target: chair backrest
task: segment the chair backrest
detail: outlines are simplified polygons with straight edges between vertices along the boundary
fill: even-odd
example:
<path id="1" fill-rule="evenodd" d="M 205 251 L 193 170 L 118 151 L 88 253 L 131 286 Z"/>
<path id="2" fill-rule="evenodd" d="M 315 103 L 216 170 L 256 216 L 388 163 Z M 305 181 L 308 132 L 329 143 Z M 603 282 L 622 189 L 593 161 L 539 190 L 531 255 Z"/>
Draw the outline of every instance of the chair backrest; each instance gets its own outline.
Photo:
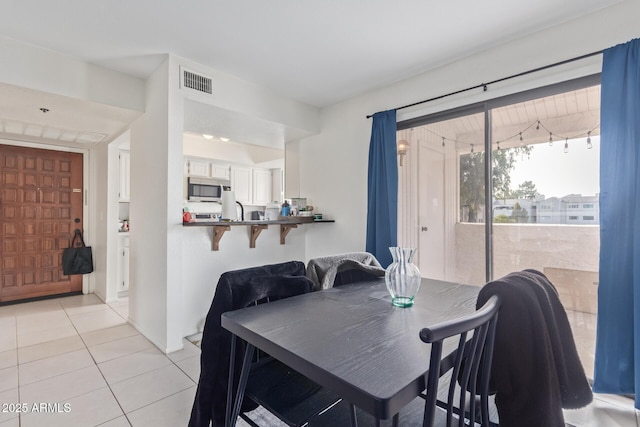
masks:
<path id="1" fill-rule="evenodd" d="M 203 427 L 211 425 L 224 425 L 225 420 L 231 340 L 231 333 L 222 328 L 220 321 L 222 313 L 232 310 L 243 308 L 257 301 L 278 299 L 311 292 L 315 284 L 305 276 L 305 264 L 299 261 L 291 261 L 284 263 L 267 265 L 231 271 L 222 274 L 218 282 L 213 300 L 205 322 L 201 344 L 201 371 L 189 425 L 189 427 Z M 235 365 L 241 366 L 244 353 L 244 344 L 239 339 L 236 345 Z M 243 404 L 243 410 L 256 407 L 246 398 Z M 237 384 L 240 373 L 238 368 L 234 373 L 235 383 Z"/>
<path id="2" fill-rule="evenodd" d="M 375 280 L 380 278 L 383 276 L 377 276 L 365 271 L 358 269 L 350 269 L 346 270 L 337 272 L 335 278 L 333 285 L 335 287 L 358 282 L 363 281 Z"/>
<path id="3" fill-rule="evenodd" d="M 384 276 L 385 271 L 374 256 L 367 252 L 352 252 L 310 259 L 306 268 L 306 274 L 316 285 L 315 290 L 326 289 L 333 287 L 362 280 L 367 280 L 369 276 L 378 277 Z M 351 270 L 360 270 L 366 274 L 350 277 L 351 273 L 337 275 Z"/>
<path id="4" fill-rule="evenodd" d="M 445 405 L 447 412 L 447 427 L 452 425 L 454 414 L 458 414 L 458 426 L 467 426 L 465 419 L 470 420 L 469 425 L 473 425 L 476 420 L 476 396 L 480 397 L 480 420 L 483 427 L 489 427 L 488 399 L 489 393 L 489 381 L 495 336 L 496 322 L 501 300 L 496 296 L 492 296 L 481 308 L 471 315 L 422 329 L 420 335 L 421 341 L 431 344 L 430 366 L 427 380 L 426 399 L 423 426 L 430 427 L 434 424 L 440 377 L 452 368 L 447 398 Z M 458 346 L 453 366 L 442 366 L 443 341 L 451 337 L 458 337 Z"/>

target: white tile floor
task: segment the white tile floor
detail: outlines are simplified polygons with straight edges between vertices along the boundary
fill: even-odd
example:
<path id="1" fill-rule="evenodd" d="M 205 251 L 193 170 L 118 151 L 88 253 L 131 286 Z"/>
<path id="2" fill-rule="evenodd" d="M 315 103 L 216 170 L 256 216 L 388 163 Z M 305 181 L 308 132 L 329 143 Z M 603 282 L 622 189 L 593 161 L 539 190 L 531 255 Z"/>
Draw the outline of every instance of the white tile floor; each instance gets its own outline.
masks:
<path id="1" fill-rule="evenodd" d="M 199 349 L 185 339 L 185 350 L 165 355 L 127 323 L 128 303 L 126 298 L 109 305 L 103 303 L 93 294 L 0 307 L 0 404 L 0 427 L 61 426 L 69 427 L 84 426 L 118 427 L 123 426 L 187 426 L 199 373 Z"/>
<path id="2" fill-rule="evenodd" d="M 60 426 L 71 427 L 94 426 L 109 427 L 140 426 L 186 426 L 193 402 L 199 371 L 199 349 L 185 339 L 185 350 L 165 355 L 127 323 L 128 303 L 126 298 L 109 305 L 103 303 L 93 294 L 0 307 L 0 403 L 9 405 L 0 409 L 0 427 Z M 608 395 L 596 395 L 593 404 L 586 408 L 565 412 L 566 423 L 578 427 L 640 427 L 639 418 L 630 399 Z M 595 316 L 569 312 L 576 341 L 587 370 L 592 362 L 592 335 L 595 328 Z M 28 412 L 18 413 L 24 407 Z"/>

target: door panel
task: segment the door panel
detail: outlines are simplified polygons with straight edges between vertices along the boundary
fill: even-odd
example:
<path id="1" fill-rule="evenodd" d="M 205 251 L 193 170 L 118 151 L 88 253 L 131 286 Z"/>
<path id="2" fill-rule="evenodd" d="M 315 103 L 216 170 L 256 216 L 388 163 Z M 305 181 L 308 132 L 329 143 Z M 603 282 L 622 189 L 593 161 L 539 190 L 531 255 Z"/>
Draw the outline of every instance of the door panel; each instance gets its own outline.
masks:
<path id="1" fill-rule="evenodd" d="M 425 143 L 420 144 L 419 196 L 420 258 L 420 272 L 424 277 L 445 280 L 445 249 L 444 228 L 445 208 L 444 185 L 444 154 L 432 149 Z"/>
<path id="2" fill-rule="evenodd" d="M 78 291 L 82 291 L 82 275 L 67 276 L 63 275 L 61 265 L 62 251 L 69 246 L 75 228 L 82 229 L 82 154 L 0 145 L 0 235 L 2 239 L 0 246 L 0 302 Z"/>

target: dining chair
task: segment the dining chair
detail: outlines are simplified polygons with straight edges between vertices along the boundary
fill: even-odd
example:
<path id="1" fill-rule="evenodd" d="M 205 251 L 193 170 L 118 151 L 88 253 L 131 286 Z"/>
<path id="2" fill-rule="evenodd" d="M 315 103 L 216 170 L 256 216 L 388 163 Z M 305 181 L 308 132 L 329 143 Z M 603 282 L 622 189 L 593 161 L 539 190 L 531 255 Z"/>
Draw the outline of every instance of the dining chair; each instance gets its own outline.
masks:
<path id="1" fill-rule="evenodd" d="M 302 262 L 293 261 L 285 263 L 261 266 L 226 272 L 221 275 L 203 331 L 200 376 L 188 427 L 219 427 L 225 424 L 228 406 L 227 393 L 229 386 L 230 348 L 235 342 L 234 373 L 231 383 L 235 394 L 240 376 L 240 369 L 246 346 L 241 340 L 232 340 L 232 334 L 221 326 L 220 316 L 225 312 L 310 292 L 315 284 L 305 276 L 305 266 Z M 260 405 L 291 426 L 301 426 L 311 417 L 337 402 L 339 398 L 300 374 L 262 352 L 257 352 L 253 360 L 240 416 L 251 425 L 258 425 L 245 414 L 254 410 Z"/>
<path id="2" fill-rule="evenodd" d="M 495 402 L 501 425 L 509 427 L 565 426 L 563 409 L 577 409 L 588 405 L 594 397 L 577 350 L 568 317 L 555 287 L 542 272 L 530 269 L 510 273 L 485 285 L 479 293 L 477 303 L 481 304 L 494 296 L 499 297 L 502 304 L 496 327 L 491 387 L 495 392 Z"/>
<path id="3" fill-rule="evenodd" d="M 359 409 L 352 410 L 354 406 L 344 400 L 310 420 L 308 427 L 321 427 L 347 425 L 364 427 L 386 425 L 435 427 L 436 426 L 475 426 L 488 427 L 497 425 L 498 419 L 490 420 L 489 385 L 497 317 L 500 307 L 500 298 L 495 295 L 475 312 L 467 316 L 421 329 L 419 336 L 423 342 L 431 345 L 429 368 L 426 378 L 426 390 L 401 410 L 397 417 L 390 421 L 381 421 Z M 450 363 L 443 363 L 443 348 L 444 341 L 449 338 L 458 340 L 454 360 Z"/>
<path id="4" fill-rule="evenodd" d="M 385 274 L 385 270 L 371 253 L 365 252 L 350 252 L 314 258 L 310 259 L 306 268 L 306 274 L 315 284 L 315 290 L 326 289 L 333 287 L 364 280 L 370 280 L 377 277 L 383 277 Z"/>

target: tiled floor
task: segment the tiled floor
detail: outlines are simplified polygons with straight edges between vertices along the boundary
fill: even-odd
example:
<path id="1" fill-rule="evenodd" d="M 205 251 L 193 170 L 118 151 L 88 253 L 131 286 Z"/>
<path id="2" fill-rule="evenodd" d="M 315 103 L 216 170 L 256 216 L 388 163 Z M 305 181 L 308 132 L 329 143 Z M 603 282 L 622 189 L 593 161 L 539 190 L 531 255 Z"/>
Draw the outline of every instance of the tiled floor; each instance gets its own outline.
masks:
<path id="1" fill-rule="evenodd" d="M 185 350 L 165 355 L 127 323 L 128 303 L 126 298 L 109 305 L 102 303 L 94 294 L 0 307 L 0 404 L 0 427 L 63 426 L 67 427 L 88 426 L 118 427 L 125 426 L 187 426 L 199 373 L 199 349 L 185 339 Z"/>
<path id="2" fill-rule="evenodd" d="M 0 401 L 4 406 L 0 410 L 0 427 L 61 426 L 69 427 L 90 426 L 116 427 L 133 426 L 162 426 L 179 427 L 187 425 L 199 372 L 199 349 L 185 339 L 185 350 L 165 355 L 126 322 L 128 312 L 127 299 L 108 305 L 103 303 L 93 294 L 0 307 Z M 640 427 L 639 419 L 629 399 L 607 395 L 596 395 L 594 403 L 587 408 L 565 412 L 566 423 L 578 427 Z M 588 373 L 592 365 L 595 316 L 569 312 L 575 338 Z"/>

